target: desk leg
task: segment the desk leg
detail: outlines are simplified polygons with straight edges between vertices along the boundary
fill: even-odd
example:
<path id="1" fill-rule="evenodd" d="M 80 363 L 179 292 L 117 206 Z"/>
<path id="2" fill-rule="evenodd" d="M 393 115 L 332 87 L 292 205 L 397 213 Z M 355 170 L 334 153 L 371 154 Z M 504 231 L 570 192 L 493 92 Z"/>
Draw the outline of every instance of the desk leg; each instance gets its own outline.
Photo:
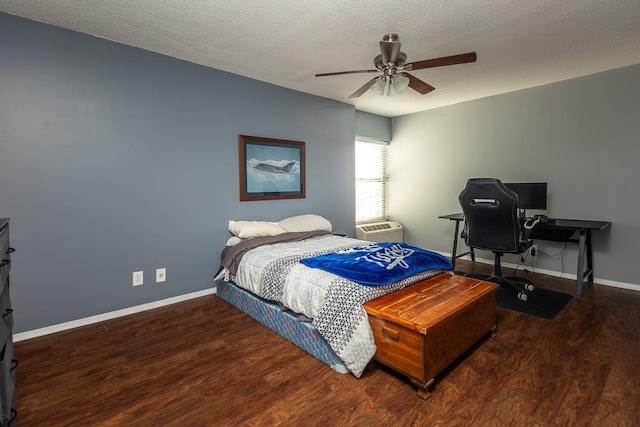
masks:
<path id="1" fill-rule="evenodd" d="M 594 279 L 593 264 L 592 245 L 591 240 L 591 230 L 587 228 L 586 235 L 586 253 L 587 269 L 589 273 L 587 277 L 589 282 L 593 283 Z"/>
<path id="2" fill-rule="evenodd" d="M 455 221 L 455 228 L 453 240 L 453 244 L 451 260 L 454 271 L 455 269 L 455 265 L 457 257 L 457 251 L 458 237 L 459 227 L 460 221 Z"/>
<path id="3" fill-rule="evenodd" d="M 582 228 L 584 229 L 580 229 L 579 240 L 579 246 L 578 263 L 576 277 L 577 275 L 576 294 L 579 298 L 582 296 L 583 287 L 584 271 L 584 263 L 585 247 L 586 233 L 586 229 Z"/>

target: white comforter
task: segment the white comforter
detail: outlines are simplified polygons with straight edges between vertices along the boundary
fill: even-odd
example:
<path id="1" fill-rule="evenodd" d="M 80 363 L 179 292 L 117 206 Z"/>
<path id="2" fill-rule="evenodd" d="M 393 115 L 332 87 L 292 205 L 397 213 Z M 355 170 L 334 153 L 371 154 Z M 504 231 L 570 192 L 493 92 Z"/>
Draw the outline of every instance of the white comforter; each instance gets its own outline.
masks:
<path id="1" fill-rule="evenodd" d="M 234 282 L 241 287 L 259 295 L 261 294 L 261 278 L 267 265 L 285 258 L 295 258 L 296 261 L 285 278 L 282 295 L 280 303 L 294 312 L 302 314 L 313 320 L 318 316 L 321 309 L 331 282 L 336 276 L 322 270 L 308 267 L 298 262 L 299 259 L 319 253 L 329 253 L 344 248 L 357 246 L 369 243 L 359 240 L 332 235 L 327 235 L 320 238 L 314 238 L 291 244 L 280 244 L 264 246 L 253 250 L 244 255 L 240 263 Z"/>

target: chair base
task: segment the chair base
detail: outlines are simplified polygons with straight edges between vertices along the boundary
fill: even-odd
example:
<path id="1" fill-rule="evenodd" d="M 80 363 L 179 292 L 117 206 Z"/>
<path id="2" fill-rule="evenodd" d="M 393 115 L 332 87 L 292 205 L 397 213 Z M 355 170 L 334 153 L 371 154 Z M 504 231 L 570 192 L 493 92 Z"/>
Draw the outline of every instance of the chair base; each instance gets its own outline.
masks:
<path id="1" fill-rule="evenodd" d="M 495 282 L 504 287 L 504 286 L 508 287 L 516 292 L 519 300 L 525 301 L 528 299 L 526 291 L 533 291 L 534 287 L 533 283 L 529 280 L 525 278 L 514 276 L 503 276 L 501 277 L 495 276 Z"/>
<path id="2" fill-rule="evenodd" d="M 528 279 L 522 277 L 512 276 L 497 276 L 493 274 L 468 273 L 456 272 L 456 274 L 477 279 L 495 283 L 505 288 L 508 288 L 516 293 L 519 300 L 526 301 L 528 298 L 526 291 L 534 291 L 534 284 Z"/>

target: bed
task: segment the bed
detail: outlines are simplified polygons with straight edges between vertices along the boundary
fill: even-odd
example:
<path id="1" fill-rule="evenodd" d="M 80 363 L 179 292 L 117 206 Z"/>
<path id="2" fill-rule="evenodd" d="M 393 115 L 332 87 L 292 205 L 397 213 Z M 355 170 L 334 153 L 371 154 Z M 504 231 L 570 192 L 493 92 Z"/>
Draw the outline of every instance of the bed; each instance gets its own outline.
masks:
<path id="1" fill-rule="evenodd" d="M 228 242 L 222 253 L 220 270 L 214 279 L 217 283 L 217 292 L 220 297 L 338 371 L 360 377 L 376 351 L 373 335 L 363 304 L 367 302 L 438 274 L 447 274 L 452 267 L 448 259 L 433 252 L 420 250 L 429 261 L 412 270 L 416 256 L 413 252 L 418 249 L 402 243 L 375 243 L 349 238 L 332 232 L 330 223 L 324 218 L 314 215 L 303 215 L 272 223 L 257 221 L 230 221 L 229 229 L 234 235 Z M 338 274 L 326 268 L 326 263 L 334 257 L 348 255 L 351 259 L 363 258 L 362 252 L 380 254 L 381 248 L 392 255 L 384 265 L 378 257 L 372 264 L 383 264 L 385 270 L 395 269 L 401 275 L 382 279 L 377 283 L 371 283 L 371 278 L 379 273 L 351 277 L 353 271 L 361 271 L 350 263 Z"/>

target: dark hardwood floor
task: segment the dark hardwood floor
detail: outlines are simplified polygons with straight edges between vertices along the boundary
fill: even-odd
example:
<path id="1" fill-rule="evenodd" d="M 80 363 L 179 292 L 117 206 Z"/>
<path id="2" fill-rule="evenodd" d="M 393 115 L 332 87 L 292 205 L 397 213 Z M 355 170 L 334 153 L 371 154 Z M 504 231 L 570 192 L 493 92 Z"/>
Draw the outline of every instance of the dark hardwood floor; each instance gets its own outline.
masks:
<path id="1" fill-rule="evenodd" d="M 438 377 L 430 400 L 419 400 L 409 380 L 375 364 L 360 378 L 339 374 L 215 296 L 209 296 L 70 331 L 16 343 L 16 356 L 19 360 L 15 398 L 19 426 L 181 426 L 344 425 L 367 426 L 457 426 L 461 425 L 496 426 L 623 426 L 640 425 L 640 292 L 587 284 L 583 298 L 574 298 L 554 320 L 545 320 L 498 308 L 498 335 L 494 338 L 486 337 Z M 527 273 L 537 286 L 574 294 L 574 281 Z M 457 268 L 464 270 L 486 271 L 489 266 L 461 261 Z"/>

